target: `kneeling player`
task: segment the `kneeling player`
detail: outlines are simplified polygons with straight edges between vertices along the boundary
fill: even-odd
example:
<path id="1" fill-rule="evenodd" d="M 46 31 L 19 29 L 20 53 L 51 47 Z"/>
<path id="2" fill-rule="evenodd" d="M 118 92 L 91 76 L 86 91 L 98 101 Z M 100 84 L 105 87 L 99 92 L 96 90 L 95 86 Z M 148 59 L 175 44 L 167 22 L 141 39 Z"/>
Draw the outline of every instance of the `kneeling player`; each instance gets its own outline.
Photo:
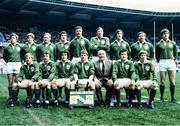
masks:
<path id="1" fill-rule="evenodd" d="M 60 97 L 61 95 L 63 86 L 64 88 L 65 86 L 65 93 L 66 97 L 65 101 L 66 105 L 69 101 L 70 89 L 71 83 L 73 83 L 74 75 L 73 77 L 74 73 L 74 67 L 73 65 L 68 58 L 69 56 L 69 52 L 65 51 L 62 51 L 61 54 L 61 60 L 57 62 L 56 66 L 57 78 L 59 79 L 52 81 L 52 83 L 51 84 L 53 93 L 55 98 L 54 104 L 58 105 L 58 89 L 56 88 L 60 88 L 59 95 Z"/>
<path id="2" fill-rule="evenodd" d="M 113 69 L 112 76 L 114 83 L 115 92 L 114 92 L 116 96 L 117 100 L 117 104 L 116 105 L 117 107 L 121 106 L 120 99 L 120 90 L 118 90 L 124 88 L 127 89 L 129 92 L 129 96 L 128 107 L 132 107 L 132 103 L 133 91 L 135 84 L 135 76 L 136 76 L 135 74 L 134 65 L 132 61 L 128 60 L 128 50 L 124 49 L 122 49 L 119 54 L 120 56 L 120 60 L 116 61 L 113 65 Z"/>
<path id="3" fill-rule="evenodd" d="M 156 78 L 155 68 L 153 64 L 149 61 L 147 59 L 147 52 L 145 51 L 141 51 L 139 55 L 140 56 L 140 60 L 139 61 L 135 63 L 135 71 L 137 76 L 136 89 L 135 89 L 137 97 L 138 102 L 141 103 L 141 94 L 140 89 L 144 88 L 146 89 L 150 89 L 149 98 L 148 107 L 150 108 L 154 108 L 154 103 L 153 105 L 154 98 L 156 94 L 156 90 L 158 86 Z"/>
<path id="4" fill-rule="evenodd" d="M 85 88 L 85 90 L 92 89 L 90 90 L 94 90 L 95 88 L 95 84 L 93 80 L 94 78 L 95 68 L 94 70 L 94 65 L 88 61 L 88 52 L 86 50 L 82 50 L 80 54 L 81 61 L 79 61 L 79 62 L 75 64 L 74 72 L 75 74 L 74 76 L 76 84 L 72 84 L 71 87 L 71 89 L 75 89 L 75 85 L 77 88 L 82 87 L 80 88 Z"/>
<path id="5" fill-rule="evenodd" d="M 34 88 L 34 84 L 37 83 L 39 76 L 39 68 L 38 64 L 34 63 L 33 64 L 32 55 L 31 53 L 26 53 L 25 56 L 25 62 L 23 66 L 21 66 L 20 71 L 20 73 L 17 80 L 17 83 L 14 83 L 13 86 L 13 94 L 14 98 L 13 99 L 17 97 L 18 89 L 26 89 L 27 91 L 26 107 L 28 108 L 32 107 L 32 100 Z M 13 104 L 14 104 L 13 102 L 12 105 L 10 106 L 14 106 Z"/>
<path id="6" fill-rule="evenodd" d="M 40 89 L 45 88 L 46 88 L 46 100 L 44 101 L 45 105 L 45 107 L 48 107 L 49 106 L 49 102 L 51 94 L 51 82 L 54 80 L 55 76 L 55 72 L 56 68 L 55 63 L 50 60 L 50 52 L 48 51 L 46 51 L 43 56 L 43 61 L 40 65 L 39 68 L 40 66 L 40 82 L 39 80 L 38 84 L 35 85 L 35 93 L 36 105 L 39 106 L 40 102 Z"/>

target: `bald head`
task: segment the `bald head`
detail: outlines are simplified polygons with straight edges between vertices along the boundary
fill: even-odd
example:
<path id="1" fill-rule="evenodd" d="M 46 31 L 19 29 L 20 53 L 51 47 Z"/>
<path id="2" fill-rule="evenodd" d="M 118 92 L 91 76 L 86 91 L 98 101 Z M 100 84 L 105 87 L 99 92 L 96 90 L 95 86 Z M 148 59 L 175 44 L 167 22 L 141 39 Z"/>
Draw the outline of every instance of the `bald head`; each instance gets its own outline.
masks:
<path id="1" fill-rule="evenodd" d="M 100 61 L 104 61 L 106 58 L 106 52 L 103 50 L 99 50 L 98 52 L 98 56 Z"/>

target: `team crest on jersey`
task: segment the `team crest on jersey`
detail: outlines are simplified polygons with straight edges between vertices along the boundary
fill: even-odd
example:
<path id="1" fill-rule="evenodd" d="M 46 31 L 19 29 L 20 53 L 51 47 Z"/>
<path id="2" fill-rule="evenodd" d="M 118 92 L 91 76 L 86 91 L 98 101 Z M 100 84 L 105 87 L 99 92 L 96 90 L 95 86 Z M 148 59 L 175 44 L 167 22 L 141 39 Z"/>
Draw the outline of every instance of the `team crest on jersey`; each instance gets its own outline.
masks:
<path id="1" fill-rule="evenodd" d="M 127 64 L 126 66 L 125 64 L 125 69 L 128 70 L 130 66 Z"/>
<path id="2" fill-rule="evenodd" d="M 85 43 L 85 42 L 82 38 L 80 41 L 81 45 L 84 45 Z"/>
<path id="3" fill-rule="evenodd" d="M 35 51 L 36 49 L 36 47 L 34 46 L 32 46 L 32 50 Z"/>
<path id="4" fill-rule="evenodd" d="M 150 66 L 146 66 L 145 68 L 147 72 L 148 71 L 150 70 Z"/>
<path id="5" fill-rule="evenodd" d="M 69 47 L 69 45 L 65 45 L 65 49 L 68 49 Z"/>
<path id="6" fill-rule="evenodd" d="M 85 70 L 88 70 L 89 69 L 89 65 L 85 65 Z"/>
<path id="7" fill-rule="evenodd" d="M 126 44 L 122 43 L 122 47 L 125 48 L 126 46 Z"/>
<path id="8" fill-rule="evenodd" d="M 101 44 L 105 45 L 103 44 L 105 44 L 105 40 L 103 40 L 105 39 L 101 40 Z"/>
<path id="9" fill-rule="evenodd" d="M 67 71 L 68 70 L 70 69 L 70 65 L 68 63 L 66 66 Z"/>
<path id="10" fill-rule="evenodd" d="M 52 68 L 49 66 L 47 66 L 47 70 L 50 70 Z"/>
<path id="11" fill-rule="evenodd" d="M 34 71 L 35 70 L 34 67 L 31 67 L 31 71 Z"/>
<path id="12" fill-rule="evenodd" d="M 149 49 L 148 45 L 144 45 L 144 49 L 148 50 Z"/>
<path id="13" fill-rule="evenodd" d="M 172 48 L 173 46 L 172 42 L 171 44 L 170 42 L 168 45 L 169 48 Z"/>
<path id="14" fill-rule="evenodd" d="M 16 50 L 19 52 L 20 51 L 20 47 L 16 47 Z"/>

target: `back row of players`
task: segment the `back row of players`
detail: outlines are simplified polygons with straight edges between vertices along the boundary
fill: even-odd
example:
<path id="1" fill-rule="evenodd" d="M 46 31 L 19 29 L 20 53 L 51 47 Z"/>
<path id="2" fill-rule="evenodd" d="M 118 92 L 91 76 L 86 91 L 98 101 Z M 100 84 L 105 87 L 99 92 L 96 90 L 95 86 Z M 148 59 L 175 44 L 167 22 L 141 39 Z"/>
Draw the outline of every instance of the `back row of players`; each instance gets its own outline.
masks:
<path id="1" fill-rule="evenodd" d="M 65 87 L 66 101 L 68 104 L 70 90 L 73 90 L 78 87 L 83 87 L 87 90 L 89 89 L 94 90 L 95 88 L 97 97 L 100 106 L 105 106 L 110 104 L 110 99 L 113 91 L 117 99 L 117 103 L 116 106 L 121 106 L 120 101 L 120 88 L 125 88 L 129 98 L 128 106 L 132 107 L 132 92 L 135 92 L 140 107 L 141 105 L 141 95 L 140 88 L 150 88 L 148 107 L 154 108 L 153 101 L 156 93 L 157 83 L 154 65 L 150 62 L 153 58 L 153 45 L 145 41 L 146 35 L 143 31 L 138 33 L 138 41 L 130 46 L 127 42 L 123 40 L 123 31 L 119 29 L 115 31 L 116 40 L 110 44 L 109 39 L 103 36 L 104 33 L 102 28 L 98 27 L 96 30 L 96 36 L 91 38 L 90 43 L 82 34 L 82 27 L 78 25 L 75 29 L 75 38 L 70 42 L 67 41 L 67 34 L 64 30 L 60 34 L 60 40 L 55 46 L 51 41 L 51 34 L 46 32 L 43 36 L 43 43 L 37 46 L 34 42 L 35 35 L 32 33 L 27 34 L 27 43 L 22 47 L 17 43 L 18 37 L 14 32 L 10 36 L 10 44 L 4 48 L 4 59 L 7 65 L 8 80 L 9 84 L 8 88 L 9 92 L 8 106 L 12 107 L 17 100 L 18 102 L 18 92 L 19 88 L 27 88 L 27 98 L 26 103 L 27 107 L 31 107 L 33 94 L 35 94 L 35 102 L 37 106 L 40 104 L 41 88 L 46 88 L 46 95 L 44 103 L 48 107 L 51 96 L 51 91 L 53 92 L 55 99 L 53 104 L 58 105 L 58 98 L 61 97 L 62 87 Z M 176 67 L 175 60 L 177 56 L 177 47 L 175 42 L 169 39 L 170 33 L 168 29 L 162 29 L 160 36 L 163 38 L 156 44 L 156 59 L 159 63 L 160 75 L 160 92 L 161 96 L 160 99 L 163 103 L 164 97 L 166 71 L 168 71 L 170 86 L 171 98 L 171 102 L 177 102 L 174 95 L 175 91 L 175 84 L 174 80 Z M 105 101 L 103 100 L 101 90 L 102 85 L 106 88 L 106 97 Z M 21 67 L 22 61 L 23 65 Z"/>

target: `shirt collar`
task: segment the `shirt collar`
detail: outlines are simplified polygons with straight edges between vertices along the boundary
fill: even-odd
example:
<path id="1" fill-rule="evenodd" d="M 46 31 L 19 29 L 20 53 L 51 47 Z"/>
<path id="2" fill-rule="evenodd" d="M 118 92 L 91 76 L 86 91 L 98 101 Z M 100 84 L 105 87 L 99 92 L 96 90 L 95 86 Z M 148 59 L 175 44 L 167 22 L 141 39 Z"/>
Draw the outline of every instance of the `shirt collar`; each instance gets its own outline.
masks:
<path id="1" fill-rule="evenodd" d="M 161 38 L 161 42 L 170 42 L 170 39 L 169 39 L 166 41 L 165 41 L 162 39 Z"/>
<path id="2" fill-rule="evenodd" d="M 116 43 L 120 42 L 120 43 L 125 41 L 122 39 L 119 41 L 116 39 L 115 41 Z"/>
<path id="3" fill-rule="evenodd" d="M 141 63 L 139 59 L 138 63 L 143 64 L 149 63 L 149 61 L 147 59 L 146 62 L 142 63 Z"/>
<path id="4" fill-rule="evenodd" d="M 85 37 L 82 36 L 78 39 L 83 39 Z M 78 40 L 77 36 L 75 36 L 75 39 Z"/>
<path id="5" fill-rule="evenodd" d="M 104 39 L 106 37 L 103 36 L 100 38 L 97 37 L 99 36 L 94 37 L 97 39 Z"/>
<path id="6" fill-rule="evenodd" d="M 141 42 L 137 41 L 138 44 L 141 44 L 139 43 L 144 44 L 147 42 L 145 41 L 142 43 Z"/>

